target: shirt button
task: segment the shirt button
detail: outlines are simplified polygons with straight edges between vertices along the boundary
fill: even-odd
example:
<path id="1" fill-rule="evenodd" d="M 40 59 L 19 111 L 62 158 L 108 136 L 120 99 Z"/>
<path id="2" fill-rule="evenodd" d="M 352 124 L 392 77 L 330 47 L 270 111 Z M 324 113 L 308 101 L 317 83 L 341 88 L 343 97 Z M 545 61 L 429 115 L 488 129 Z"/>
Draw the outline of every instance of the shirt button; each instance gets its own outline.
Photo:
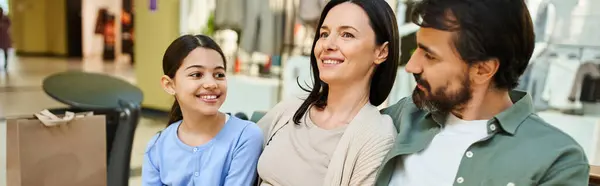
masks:
<path id="1" fill-rule="evenodd" d="M 492 124 L 489 126 L 490 130 L 495 131 L 496 129 L 496 125 Z"/>
<path id="2" fill-rule="evenodd" d="M 197 152 L 198 150 L 198 148 L 194 148 L 193 151 L 193 152 Z"/>
<path id="3" fill-rule="evenodd" d="M 199 176 L 199 172 L 194 172 L 194 176 Z"/>
<path id="4" fill-rule="evenodd" d="M 509 186 L 515 186 L 515 184 L 511 182 L 510 182 L 506 185 Z"/>
<path id="5" fill-rule="evenodd" d="M 464 178 L 463 177 L 459 177 L 458 179 L 457 177 L 457 183 L 463 183 L 464 182 Z"/>
<path id="6" fill-rule="evenodd" d="M 466 157 L 468 158 L 472 158 L 473 157 L 473 153 L 471 151 L 467 151 L 466 153 Z"/>

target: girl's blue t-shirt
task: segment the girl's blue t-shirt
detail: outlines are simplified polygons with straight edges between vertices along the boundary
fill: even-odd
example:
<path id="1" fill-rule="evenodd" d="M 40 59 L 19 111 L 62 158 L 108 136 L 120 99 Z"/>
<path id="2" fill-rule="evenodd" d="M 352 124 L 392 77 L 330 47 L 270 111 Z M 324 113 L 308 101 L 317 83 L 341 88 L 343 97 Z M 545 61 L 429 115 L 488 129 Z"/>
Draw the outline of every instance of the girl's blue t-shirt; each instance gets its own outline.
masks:
<path id="1" fill-rule="evenodd" d="M 258 159 L 262 150 L 263 140 L 263 135 L 261 129 L 253 122 L 242 120 L 234 116 L 229 116 L 224 126 L 221 130 L 212 140 L 205 144 L 200 146 L 190 146 L 185 144 L 178 138 L 177 130 L 181 123 L 180 121 L 174 123 L 152 138 L 148 144 L 144 157 L 144 163 L 142 169 L 142 185 L 147 186 L 162 185 L 185 186 L 224 186 L 222 185 L 248 186 L 254 184 L 256 177 L 256 167 Z"/>

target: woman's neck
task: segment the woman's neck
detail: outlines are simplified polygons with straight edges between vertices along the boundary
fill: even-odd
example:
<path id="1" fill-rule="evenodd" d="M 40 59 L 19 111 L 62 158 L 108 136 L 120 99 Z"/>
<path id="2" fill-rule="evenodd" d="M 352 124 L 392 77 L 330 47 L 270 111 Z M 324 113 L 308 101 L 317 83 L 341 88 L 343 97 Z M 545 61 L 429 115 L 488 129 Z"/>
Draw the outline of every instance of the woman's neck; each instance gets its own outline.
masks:
<path id="1" fill-rule="evenodd" d="M 325 109 L 330 112 L 338 114 L 346 114 L 351 112 L 357 108 L 355 107 L 361 108 L 367 103 L 369 102 L 369 89 L 362 86 L 339 86 L 337 87 L 329 87 L 329 91 L 327 101 L 327 105 Z"/>
<path id="2" fill-rule="evenodd" d="M 343 126 L 349 124 L 352 120 L 364 106 L 365 104 L 369 103 L 369 82 L 364 83 L 357 83 L 347 86 L 329 86 L 329 89 L 326 108 L 322 109 L 314 110 L 312 120 L 320 127 L 326 129 L 331 129 Z"/>

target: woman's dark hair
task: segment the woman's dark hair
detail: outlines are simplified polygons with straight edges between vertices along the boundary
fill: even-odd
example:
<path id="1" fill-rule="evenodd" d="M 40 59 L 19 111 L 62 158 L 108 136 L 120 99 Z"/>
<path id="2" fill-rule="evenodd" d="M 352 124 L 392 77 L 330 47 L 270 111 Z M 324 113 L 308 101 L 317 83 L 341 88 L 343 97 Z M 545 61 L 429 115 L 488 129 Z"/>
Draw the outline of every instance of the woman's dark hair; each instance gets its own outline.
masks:
<path id="1" fill-rule="evenodd" d="M 217 51 L 221 56 L 223 60 L 225 69 L 227 63 L 226 58 L 222 50 L 216 42 L 209 37 L 204 35 L 183 35 L 172 42 L 167 49 L 163 57 L 163 73 L 172 79 L 174 79 L 177 71 L 181 66 L 183 61 L 188 55 L 192 51 L 197 48 L 202 48 L 211 49 Z M 167 126 L 175 122 L 183 119 L 182 111 L 177 100 L 175 100 L 171 109 L 169 116 L 169 120 Z"/>
<path id="2" fill-rule="evenodd" d="M 342 3 L 347 2 L 352 3 L 361 7 L 365 11 L 369 18 L 371 27 L 375 34 L 375 42 L 378 47 L 388 41 L 388 54 L 387 59 L 376 67 L 371 80 L 370 93 L 369 99 L 370 103 L 377 106 L 384 102 L 390 93 L 395 81 L 398 67 L 400 46 L 398 28 L 394 12 L 385 0 L 332 0 L 327 3 L 322 12 L 320 17 L 312 47 L 310 59 L 314 82 L 312 90 L 304 89 L 310 94 L 295 113 L 293 119 L 294 123 L 298 124 L 302 118 L 311 106 L 315 106 L 319 108 L 325 108 L 327 104 L 328 90 L 328 84 L 324 82 L 320 79 L 316 57 L 314 51 L 315 45 L 319 38 L 319 29 L 322 25 L 325 18 L 330 10 L 334 7 Z"/>
<path id="3" fill-rule="evenodd" d="M 456 32 L 454 45 L 463 60 L 470 65 L 495 58 L 499 60 L 500 66 L 493 79 L 495 88 L 511 90 L 517 86 L 519 78 L 524 72 L 532 55 L 534 48 L 535 37 L 529 11 L 523 0 L 423 0 L 416 4 L 411 16 L 412 22 L 420 26 L 442 30 Z"/>

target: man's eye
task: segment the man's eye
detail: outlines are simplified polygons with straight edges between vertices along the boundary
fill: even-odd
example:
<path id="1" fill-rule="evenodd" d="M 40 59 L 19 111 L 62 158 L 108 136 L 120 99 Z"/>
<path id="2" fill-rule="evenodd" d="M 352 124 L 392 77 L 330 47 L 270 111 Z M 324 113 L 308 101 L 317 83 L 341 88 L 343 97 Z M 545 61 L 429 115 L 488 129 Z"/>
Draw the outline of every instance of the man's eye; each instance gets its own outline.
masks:
<path id="1" fill-rule="evenodd" d="M 436 59 L 434 57 L 427 53 L 426 52 L 424 56 L 428 59 L 431 60 Z"/>

